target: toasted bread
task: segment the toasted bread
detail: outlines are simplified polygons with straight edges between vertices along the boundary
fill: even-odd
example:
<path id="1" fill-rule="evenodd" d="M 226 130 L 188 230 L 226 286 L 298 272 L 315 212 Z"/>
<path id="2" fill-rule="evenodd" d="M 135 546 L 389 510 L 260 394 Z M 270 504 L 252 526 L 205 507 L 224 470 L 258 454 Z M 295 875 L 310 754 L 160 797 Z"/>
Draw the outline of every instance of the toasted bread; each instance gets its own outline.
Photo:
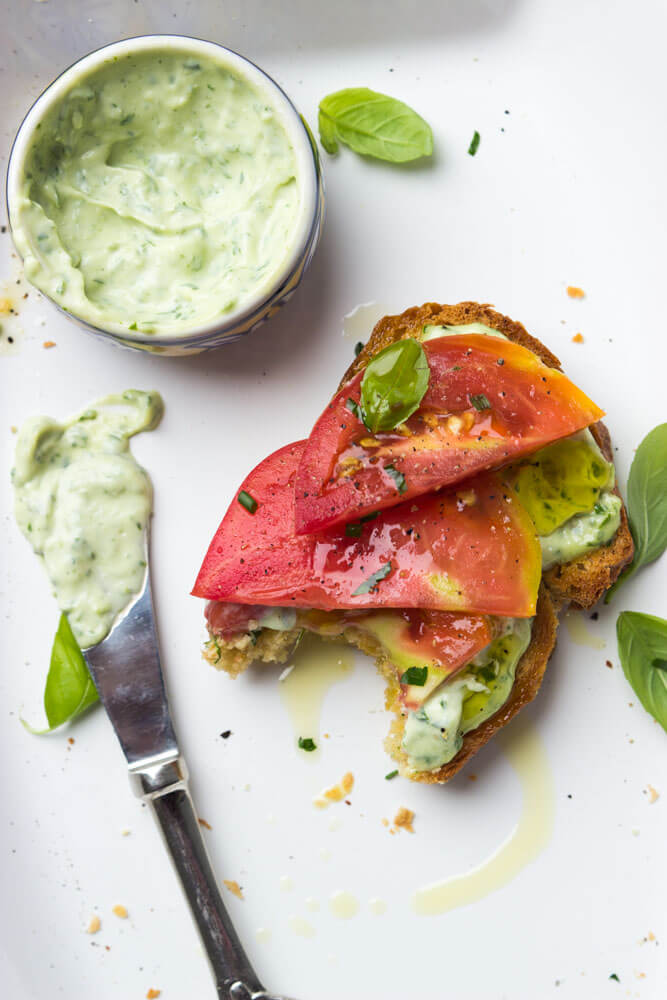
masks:
<path id="1" fill-rule="evenodd" d="M 407 717 L 401 713 L 397 687 L 389 688 L 387 694 L 387 707 L 397 713 L 384 746 L 399 765 L 401 772 L 413 780 L 425 783 L 444 783 L 451 779 L 491 738 L 497 730 L 509 722 L 520 709 L 534 699 L 541 685 L 548 661 L 555 647 L 558 622 L 556 610 L 549 592 L 543 585 L 540 591 L 530 644 L 518 664 L 514 682 L 509 698 L 498 711 L 475 729 L 464 735 L 462 747 L 452 760 L 437 770 L 420 772 L 409 769 L 407 757 L 401 745 Z"/>
<path id="2" fill-rule="evenodd" d="M 341 381 L 340 387 L 365 367 L 378 352 L 393 342 L 420 333 L 424 325 L 458 325 L 479 322 L 504 334 L 507 338 L 532 351 L 547 366 L 562 370 L 559 359 L 538 340 L 529 334 L 521 324 L 493 310 L 489 305 L 470 302 L 463 302 L 453 306 L 430 303 L 408 309 L 400 315 L 383 317 L 375 326 L 368 341 Z M 554 604 L 558 609 L 568 606 L 583 609 L 592 607 L 617 578 L 624 567 L 633 559 L 634 547 L 624 506 L 621 511 L 621 524 L 611 542 L 566 564 L 557 565 L 545 573 L 544 580 L 551 593 Z M 591 431 L 605 457 L 612 462 L 612 451 L 609 433 L 603 423 L 599 422 L 591 427 Z"/>

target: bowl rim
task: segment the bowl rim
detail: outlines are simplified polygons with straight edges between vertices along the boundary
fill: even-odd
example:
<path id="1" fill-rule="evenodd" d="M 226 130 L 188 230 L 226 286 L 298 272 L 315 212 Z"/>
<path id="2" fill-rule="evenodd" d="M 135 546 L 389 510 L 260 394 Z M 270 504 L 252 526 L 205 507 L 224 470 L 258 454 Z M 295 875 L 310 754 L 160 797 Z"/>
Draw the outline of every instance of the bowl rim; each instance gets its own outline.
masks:
<path id="1" fill-rule="evenodd" d="M 162 347 L 192 346 L 218 335 L 223 341 L 227 330 L 231 333 L 251 332 L 238 329 L 264 311 L 293 275 L 311 246 L 320 223 L 321 175 L 318 151 L 309 126 L 283 88 L 264 70 L 250 59 L 218 42 L 183 34 L 151 33 L 115 40 L 89 52 L 66 67 L 44 88 L 28 109 L 18 128 L 9 153 L 6 177 L 6 208 L 10 231 L 19 257 L 23 256 L 17 244 L 12 218 L 12 205 L 19 197 L 23 165 L 37 126 L 48 111 L 62 99 L 71 87 L 114 56 L 167 49 L 208 55 L 216 61 L 236 70 L 263 93 L 278 115 L 292 145 L 297 161 L 297 179 L 300 185 L 301 202 L 290 253 L 283 265 L 276 273 L 270 287 L 241 301 L 237 307 L 206 324 L 183 329 L 170 334 L 145 334 L 114 323 L 99 327 L 85 317 L 64 308 L 45 291 L 38 289 L 59 311 L 94 333 L 120 340 L 127 345 Z"/>

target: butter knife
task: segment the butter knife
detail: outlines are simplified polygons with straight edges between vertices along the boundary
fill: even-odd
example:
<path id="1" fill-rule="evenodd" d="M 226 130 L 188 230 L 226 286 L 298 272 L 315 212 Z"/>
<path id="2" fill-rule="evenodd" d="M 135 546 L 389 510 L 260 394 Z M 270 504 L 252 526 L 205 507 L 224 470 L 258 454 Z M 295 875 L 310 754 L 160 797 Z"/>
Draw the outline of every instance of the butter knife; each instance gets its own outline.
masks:
<path id="1" fill-rule="evenodd" d="M 131 783 L 135 791 L 151 808 L 180 881 L 207 954 L 220 1000 L 288 1000 L 265 991 L 242 946 L 221 897 L 204 843 L 196 811 L 187 785 L 188 771 L 179 749 L 169 710 L 161 666 L 151 590 L 150 571 L 147 567 L 143 589 L 117 621 L 105 640 L 82 651 L 102 702 L 127 760 Z"/>

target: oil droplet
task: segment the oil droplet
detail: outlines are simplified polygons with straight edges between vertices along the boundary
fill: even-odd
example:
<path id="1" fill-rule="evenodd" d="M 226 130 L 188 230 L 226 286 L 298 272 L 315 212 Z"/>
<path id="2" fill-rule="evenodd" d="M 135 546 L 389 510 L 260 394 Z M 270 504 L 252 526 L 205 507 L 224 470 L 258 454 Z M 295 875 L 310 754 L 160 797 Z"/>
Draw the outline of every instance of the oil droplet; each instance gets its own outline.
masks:
<path id="1" fill-rule="evenodd" d="M 299 936 L 310 938 L 314 937 L 316 932 L 314 927 L 306 920 L 298 916 L 289 916 L 288 923 L 293 932 Z"/>
<path id="2" fill-rule="evenodd" d="M 279 686 L 280 693 L 291 720 L 295 735 L 295 746 L 299 737 L 312 738 L 319 748 L 320 715 L 325 696 L 331 687 L 352 672 L 355 658 L 349 647 L 341 643 L 326 643 L 314 636 L 306 636 L 297 648 L 293 660 L 294 668 Z M 302 759 L 312 759 L 318 756 L 318 752 L 297 750 Z"/>
<path id="3" fill-rule="evenodd" d="M 279 881 L 281 890 L 285 892 L 291 891 L 293 887 L 293 880 L 288 876 L 285 875 L 281 876 Z"/>
<path id="4" fill-rule="evenodd" d="M 326 861 L 330 860 L 331 856 L 331 852 L 328 848 L 320 848 L 319 853 L 321 860 Z"/>
<path id="5" fill-rule="evenodd" d="M 568 611 L 563 617 L 569 637 L 572 641 L 579 645 L 586 646 L 598 650 L 603 650 L 606 646 L 606 641 L 592 632 L 587 625 L 585 620 L 581 612 Z"/>
<path id="6" fill-rule="evenodd" d="M 359 904 L 357 899 L 349 892 L 344 890 L 340 890 L 333 893 L 329 900 L 329 908 L 332 915 L 340 919 L 349 919 L 355 916 L 359 910 Z"/>
<path id="7" fill-rule="evenodd" d="M 372 898 L 369 902 L 369 908 L 374 915 L 381 915 L 385 913 L 387 909 L 387 905 L 385 901 L 381 899 L 377 898 Z"/>
<path id="8" fill-rule="evenodd" d="M 508 733 L 503 729 L 496 737 L 521 782 L 523 799 L 518 825 L 508 840 L 485 862 L 468 874 L 454 877 L 416 891 L 413 897 L 413 907 L 419 915 L 435 915 L 479 900 L 510 882 L 524 867 L 537 858 L 550 840 L 554 821 L 554 798 L 553 779 L 545 749 L 536 731 L 530 723 L 519 720 Z"/>
<path id="9" fill-rule="evenodd" d="M 312 897 L 308 897 L 305 901 L 305 905 L 307 910 L 311 912 L 318 912 L 320 908 L 320 905 L 318 901 Z"/>
<path id="10" fill-rule="evenodd" d="M 365 342 L 367 341 L 376 323 L 390 311 L 386 306 L 373 301 L 357 305 L 353 310 L 344 316 L 342 334 L 345 339 Z"/>
<path id="11" fill-rule="evenodd" d="M 261 927 L 256 929 L 255 934 L 256 939 L 262 943 L 268 943 L 271 937 L 271 933 L 269 929 Z"/>

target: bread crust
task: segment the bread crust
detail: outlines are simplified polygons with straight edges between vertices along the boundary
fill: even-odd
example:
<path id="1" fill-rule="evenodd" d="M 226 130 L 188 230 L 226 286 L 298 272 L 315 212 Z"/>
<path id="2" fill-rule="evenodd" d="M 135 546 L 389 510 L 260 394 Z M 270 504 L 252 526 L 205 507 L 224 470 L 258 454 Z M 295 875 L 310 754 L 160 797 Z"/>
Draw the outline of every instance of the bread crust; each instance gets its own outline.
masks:
<path id="1" fill-rule="evenodd" d="M 557 611 L 549 592 L 543 585 L 540 590 L 530 643 L 517 666 L 514 683 L 509 698 L 497 712 L 475 729 L 464 735 L 462 747 L 452 760 L 437 770 L 418 772 L 409 768 L 406 754 L 400 747 L 407 718 L 400 713 L 400 704 L 396 695 L 392 696 L 388 707 L 398 713 L 392 725 L 384 746 L 399 765 L 401 772 L 412 780 L 424 783 L 446 783 L 489 741 L 496 731 L 508 723 L 520 709 L 534 699 L 540 687 L 550 657 L 555 647 L 558 622 Z"/>
<path id="2" fill-rule="evenodd" d="M 398 315 L 384 317 L 376 324 L 366 345 L 347 370 L 340 387 L 365 367 L 378 352 L 395 341 L 420 334 L 424 325 L 459 325 L 475 322 L 482 323 L 504 334 L 507 338 L 532 351 L 547 366 L 562 370 L 559 359 L 543 344 L 527 332 L 523 325 L 495 311 L 490 305 L 465 301 L 452 306 L 430 302 L 418 307 L 413 307 Z M 544 580 L 558 609 L 570 606 L 579 609 L 589 609 L 595 604 L 618 577 L 625 566 L 633 559 L 634 546 L 624 505 L 621 509 L 621 522 L 615 536 L 608 544 L 568 563 L 555 566 L 544 574 Z M 613 460 L 610 436 L 602 421 L 589 428 L 608 461 Z"/>

